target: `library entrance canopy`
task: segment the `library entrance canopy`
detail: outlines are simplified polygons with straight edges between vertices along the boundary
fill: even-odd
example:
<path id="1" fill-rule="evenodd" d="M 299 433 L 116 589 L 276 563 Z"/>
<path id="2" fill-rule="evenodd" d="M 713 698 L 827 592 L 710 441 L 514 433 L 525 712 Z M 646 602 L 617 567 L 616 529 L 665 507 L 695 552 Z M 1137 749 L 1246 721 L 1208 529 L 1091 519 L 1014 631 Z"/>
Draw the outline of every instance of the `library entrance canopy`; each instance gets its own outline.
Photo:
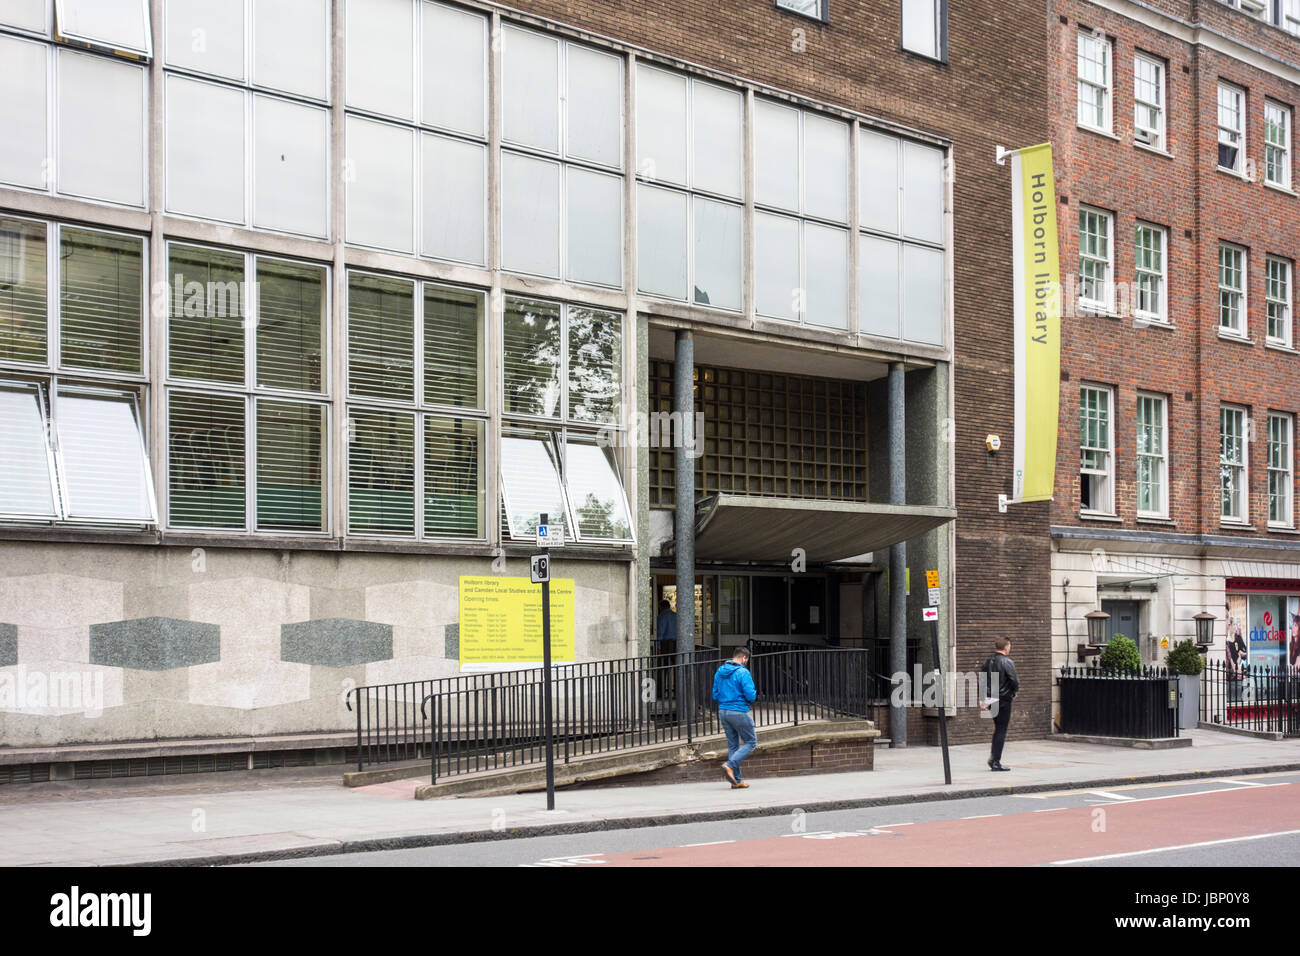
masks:
<path id="1" fill-rule="evenodd" d="M 958 513 L 953 508 L 750 496 L 716 495 L 700 502 L 696 509 L 696 560 L 736 562 L 788 562 L 795 547 L 804 549 L 809 564 L 825 564 L 880 550 L 920 535 L 952 521 Z"/>

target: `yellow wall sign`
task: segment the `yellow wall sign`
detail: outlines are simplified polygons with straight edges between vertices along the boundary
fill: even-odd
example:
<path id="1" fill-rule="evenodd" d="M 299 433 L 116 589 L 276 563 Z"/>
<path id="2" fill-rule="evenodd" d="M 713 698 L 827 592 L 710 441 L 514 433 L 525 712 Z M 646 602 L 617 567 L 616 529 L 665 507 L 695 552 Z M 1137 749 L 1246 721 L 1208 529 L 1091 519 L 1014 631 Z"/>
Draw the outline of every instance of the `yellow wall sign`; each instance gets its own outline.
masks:
<path id="1" fill-rule="evenodd" d="M 926 570 L 927 588 L 939 588 L 939 576 L 937 570 Z"/>
<path id="2" fill-rule="evenodd" d="M 542 627 L 542 585 L 518 577 L 462 576 L 459 580 L 459 658 L 461 671 L 489 671 L 541 667 L 543 658 Z M 575 659 L 575 583 L 573 579 L 553 579 L 550 584 L 551 661 L 556 664 L 572 664 Z"/>

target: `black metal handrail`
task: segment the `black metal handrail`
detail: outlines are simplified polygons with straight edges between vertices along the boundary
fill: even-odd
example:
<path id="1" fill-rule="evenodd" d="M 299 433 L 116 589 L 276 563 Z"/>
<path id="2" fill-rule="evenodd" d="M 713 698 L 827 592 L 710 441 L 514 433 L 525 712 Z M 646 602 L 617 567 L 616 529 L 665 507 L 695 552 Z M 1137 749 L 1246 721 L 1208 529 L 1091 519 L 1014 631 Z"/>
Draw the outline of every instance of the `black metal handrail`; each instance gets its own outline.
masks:
<path id="1" fill-rule="evenodd" d="M 1224 661 L 1207 661 L 1201 675 L 1201 695 L 1199 719 L 1203 722 L 1253 731 L 1280 733 L 1289 736 L 1300 736 L 1300 673 L 1286 666 L 1240 665 Z"/>
<path id="2" fill-rule="evenodd" d="M 348 694 L 349 708 L 356 702 L 358 767 L 391 760 L 431 759 L 431 778 L 534 764 L 544 759 L 544 683 L 541 669 L 361 687 Z M 579 757 L 722 733 L 712 696 L 713 679 L 720 662 L 716 648 L 688 654 L 629 658 L 554 667 L 551 688 L 556 759 L 567 762 Z M 859 649 L 806 649 L 753 656 L 749 666 L 759 695 L 751 710 L 757 727 L 813 720 L 867 716 L 873 685 L 867 652 Z"/>

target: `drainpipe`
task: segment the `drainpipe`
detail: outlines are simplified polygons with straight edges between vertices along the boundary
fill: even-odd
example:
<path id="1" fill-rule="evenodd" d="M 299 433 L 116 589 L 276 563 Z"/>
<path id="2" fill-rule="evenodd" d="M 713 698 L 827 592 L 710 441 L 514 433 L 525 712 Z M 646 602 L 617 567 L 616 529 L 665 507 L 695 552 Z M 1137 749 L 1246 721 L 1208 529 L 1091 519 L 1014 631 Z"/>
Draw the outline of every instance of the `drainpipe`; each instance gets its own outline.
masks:
<path id="1" fill-rule="evenodd" d="M 888 381 L 890 505 L 906 505 L 904 381 L 904 367 L 900 361 L 890 365 Z M 906 581 L 906 543 L 900 542 L 890 548 L 890 620 L 891 624 L 890 665 L 896 680 L 907 672 Z M 896 694 L 890 693 L 890 731 L 891 747 L 905 747 L 907 736 L 907 715 L 906 702 L 896 700 Z"/>

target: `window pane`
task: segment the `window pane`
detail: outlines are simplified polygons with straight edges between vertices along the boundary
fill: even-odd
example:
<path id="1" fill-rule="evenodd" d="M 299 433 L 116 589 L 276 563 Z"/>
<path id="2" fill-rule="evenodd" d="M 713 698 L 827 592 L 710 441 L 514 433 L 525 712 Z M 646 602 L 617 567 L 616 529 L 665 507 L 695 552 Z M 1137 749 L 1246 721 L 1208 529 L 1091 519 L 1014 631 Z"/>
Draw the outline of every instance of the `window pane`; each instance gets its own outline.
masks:
<path id="1" fill-rule="evenodd" d="M 316 392 L 323 391 L 326 332 L 325 299 L 325 269 L 318 267 L 259 259 L 257 263 L 258 312 L 257 323 L 257 386 Z"/>
<path id="2" fill-rule="evenodd" d="M 256 85 L 320 99 L 328 99 L 327 41 L 329 34 L 328 0 L 253 0 L 253 78 Z"/>
<path id="3" fill-rule="evenodd" d="M 781 8 L 804 14 L 811 17 L 821 18 L 821 9 L 823 0 L 777 0 L 777 5 Z"/>
<path id="4" fill-rule="evenodd" d="M 5 451 L 0 457 L 0 514 L 51 517 L 57 517 L 45 416 L 40 393 L 35 386 L 0 382 L 0 447 Z"/>
<path id="5" fill-rule="evenodd" d="M 640 291 L 681 300 L 686 299 L 687 273 L 686 236 L 687 198 L 683 193 L 638 185 L 638 280 Z"/>
<path id="6" fill-rule="evenodd" d="M 809 223 L 805 227 L 807 278 L 805 320 L 812 324 L 843 329 L 848 327 L 848 232 Z"/>
<path id="7" fill-rule="evenodd" d="M 905 49 L 928 56 L 937 58 L 941 55 L 938 46 L 937 0 L 902 0 L 902 44 Z"/>
<path id="8" fill-rule="evenodd" d="M 863 333 L 894 338 L 900 337 L 899 271 L 900 243 L 864 235 L 859 237 L 859 277 L 860 329 Z"/>
<path id="9" fill-rule="evenodd" d="M 942 242 L 944 234 L 943 212 L 944 206 L 944 153 L 940 150 L 904 141 L 903 168 L 903 218 L 904 232 L 909 237 L 937 243 Z"/>
<path id="10" fill-rule="evenodd" d="M 260 530 L 317 531 L 325 528 L 323 481 L 326 465 L 324 434 L 325 407 L 317 405 L 258 400 L 257 405 L 257 525 Z"/>
<path id="11" fill-rule="evenodd" d="M 325 238 L 329 232 L 327 213 L 328 128 L 327 111 L 268 97 L 254 96 L 254 223 L 259 227 Z"/>
<path id="12" fill-rule="evenodd" d="M 945 315 L 944 310 L 944 254 L 937 250 L 905 245 L 903 257 L 904 269 L 904 336 L 907 340 L 938 345 L 944 344 Z"/>
<path id="13" fill-rule="evenodd" d="M 486 136 L 486 53 L 487 19 L 481 16 L 438 4 L 424 3 L 421 9 L 423 38 L 422 77 L 423 84 L 422 117 L 426 125 L 449 129 L 481 137 Z"/>
<path id="14" fill-rule="evenodd" d="M 506 300 L 504 315 L 504 410 L 510 414 L 524 414 L 556 417 L 560 416 L 561 384 L 561 346 L 560 307 L 554 303 L 512 298 Z"/>
<path id="15" fill-rule="evenodd" d="M 503 30 L 502 103 L 502 135 L 505 140 L 551 152 L 559 152 L 559 90 L 558 69 L 559 45 L 555 39 L 535 33 L 507 27 Z"/>
<path id="16" fill-rule="evenodd" d="M 142 371 L 142 320 L 143 242 L 137 238 L 63 227 L 60 231 L 60 257 L 61 363 L 66 366 L 138 373 Z"/>
<path id="17" fill-rule="evenodd" d="M 380 397 L 411 401 L 414 396 L 414 284 L 410 281 L 353 273 L 348 276 L 348 386 L 350 394 Z"/>
<path id="18" fill-rule="evenodd" d="M 862 227 L 895 234 L 899 233 L 899 197 L 898 164 L 899 140 L 862 129 L 859 140 L 860 180 L 859 184 L 860 218 Z"/>
<path id="19" fill-rule="evenodd" d="M 756 191 L 756 201 L 761 204 L 797 211 L 799 207 L 799 154 L 798 145 L 799 116 L 798 111 L 760 100 L 754 103 L 754 156 Z"/>
<path id="20" fill-rule="evenodd" d="M 56 0 L 56 15 L 57 29 L 60 36 L 76 39 L 112 50 L 127 50 L 149 55 L 151 50 L 150 27 L 147 17 L 147 4 L 139 0 Z"/>
<path id="21" fill-rule="evenodd" d="M 58 101 L 59 170 L 57 187 L 60 192 L 135 206 L 143 206 L 144 154 L 144 72 L 140 67 L 60 49 L 58 63 Z"/>
<path id="22" fill-rule="evenodd" d="M 188 527 L 244 528 L 246 523 L 245 399 L 241 397 L 201 395 L 172 391 L 168 399 L 169 480 L 169 522 L 171 526 Z"/>
<path id="23" fill-rule="evenodd" d="M 22 41 L 9 37 L 0 36 L 0 62 L 5 66 L 0 72 L 0 128 L 6 131 L 0 142 L 0 182 L 42 189 L 48 187 L 46 160 L 48 153 L 47 132 L 47 48 L 42 44 Z"/>
<path id="24" fill-rule="evenodd" d="M 345 32 L 346 46 L 346 99 L 348 106 L 405 119 L 413 118 L 412 100 L 414 81 L 412 39 L 413 35 L 412 14 L 414 8 L 411 0 L 368 0 L 363 4 L 348 2 Z"/>
<path id="25" fill-rule="evenodd" d="M 425 134 L 421 136 L 423 189 L 422 230 L 422 255 L 459 261 L 480 265 L 485 264 L 486 174 L 486 147 L 444 137 Z"/>
<path id="26" fill-rule="evenodd" d="M 556 164 L 504 152 L 501 157 L 502 169 L 502 264 L 507 270 L 555 277 L 559 277 L 560 187 L 560 167 Z"/>
<path id="27" fill-rule="evenodd" d="M 685 185 L 687 180 L 687 136 L 686 79 L 682 76 L 640 65 L 637 76 L 637 173 L 652 181 L 658 180 Z"/>
<path id="28" fill-rule="evenodd" d="M 566 477 L 569 495 L 572 504 L 580 538 L 625 541 L 632 538 L 631 520 L 625 492 L 614 464 L 612 450 L 592 444 L 570 441 L 566 448 Z"/>
<path id="29" fill-rule="evenodd" d="M 172 244 L 169 253 L 168 270 L 169 294 L 169 372 L 173 377 L 242 384 L 245 380 L 244 316 L 246 311 L 244 257 L 238 254 Z"/>
<path id="30" fill-rule="evenodd" d="M 430 537 L 480 538 L 485 537 L 484 446 L 484 426 L 482 421 L 425 417 L 424 534 Z"/>
<path id="31" fill-rule="evenodd" d="M 701 197 L 694 197 L 694 246 L 695 268 L 693 298 L 696 303 L 734 311 L 742 310 L 742 230 L 743 212 L 740 206 L 706 200 Z"/>
<path id="32" fill-rule="evenodd" d="M 165 0 L 166 60 L 169 65 L 239 80 L 244 78 L 244 4 L 227 0 Z"/>
<path id="33" fill-rule="evenodd" d="M 412 157 L 413 135 L 410 131 L 349 116 L 347 123 L 347 152 L 346 234 L 348 242 L 413 253 L 412 231 L 414 162 Z"/>
<path id="34" fill-rule="evenodd" d="M 575 167 L 567 167 L 567 188 L 568 276 L 571 280 L 620 287 L 622 283 L 623 235 L 622 211 L 623 203 L 623 180 L 619 177 L 599 174 Z"/>
<path id="35" fill-rule="evenodd" d="M 545 437 L 524 437 L 525 433 L 507 434 L 501 438 L 501 479 L 506 518 L 511 538 L 534 539 L 540 514 L 547 514 L 549 524 L 562 526 L 566 540 L 571 536 L 553 443 Z"/>
<path id="36" fill-rule="evenodd" d="M 245 94 L 241 91 L 169 75 L 166 80 L 166 204 L 170 212 L 236 223 L 245 222 Z"/>
<path id="37" fill-rule="evenodd" d="M 569 349 L 569 418 L 580 421 L 612 423 L 617 421 L 621 402 L 622 378 L 622 315 L 574 307 L 570 307 L 568 317 Z"/>
<path id="38" fill-rule="evenodd" d="M 567 81 L 567 155 L 613 167 L 622 167 L 622 128 L 623 104 L 622 61 L 616 57 L 568 44 L 567 49 L 568 76 Z"/>
<path id="39" fill-rule="evenodd" d="M 693 155 L 692 187 L 738 198 L 741 196 L 743 156 L 743 97 L 740 93 L 693 79 L 692 84 Z"/>
<path id="40" fill-rule="evenodd" d="M 46 0 L 0 0 L 0 23 L 42 33 L 46 32 Z"/>
<path id="41" fill-rule="evenodd" d="M 485 407 L 483 392 L 483 324 L 486 297 L 481 293 L 426 284 L 424 291 L 424 399 L 427 404 L 479 408 Z"/>
<path id="42" fill-rule="evenodd" d="M 47 355 L 47 233 L 45 224 L 0 217 L 0 360 L 20 362 L 45 363 Z"/>
<path id="43" fill-rule="evenodd" d="M 800 282 L 799 223 L 795 220 L 758 212 L 755 217 L 755 265 L 757 289 L 757 310 L 760 314 L 794 320 L 800 317 L 795 308 Z"/>
<path id="44" fill-rule="evenodd" d="M 848 222 L 849 128 L 846 124 L 809 113 L 804 113 L 805 214 L 842 222 Z"/>
<path id="45" fill-rule="evenodd" d="M 68 504 L 68 517 L 143 522 L 151 522 L 155 519 L 152 490 L 140 427 L 133 398 L 121 395 L 97 395 L 60 390 L 56 407 L 56 421 L 61 468 L 60 475 Z"/>
<path id="46" fill-rule="evenodd" d="M 415 485 L 414 476 L 415 432 L 414 415 L 409 413 L 350 409 L 347 428 L 348 454 L 348 501 L 349 531 L 360 534 L 413 535 L 415 530 Z"/>

